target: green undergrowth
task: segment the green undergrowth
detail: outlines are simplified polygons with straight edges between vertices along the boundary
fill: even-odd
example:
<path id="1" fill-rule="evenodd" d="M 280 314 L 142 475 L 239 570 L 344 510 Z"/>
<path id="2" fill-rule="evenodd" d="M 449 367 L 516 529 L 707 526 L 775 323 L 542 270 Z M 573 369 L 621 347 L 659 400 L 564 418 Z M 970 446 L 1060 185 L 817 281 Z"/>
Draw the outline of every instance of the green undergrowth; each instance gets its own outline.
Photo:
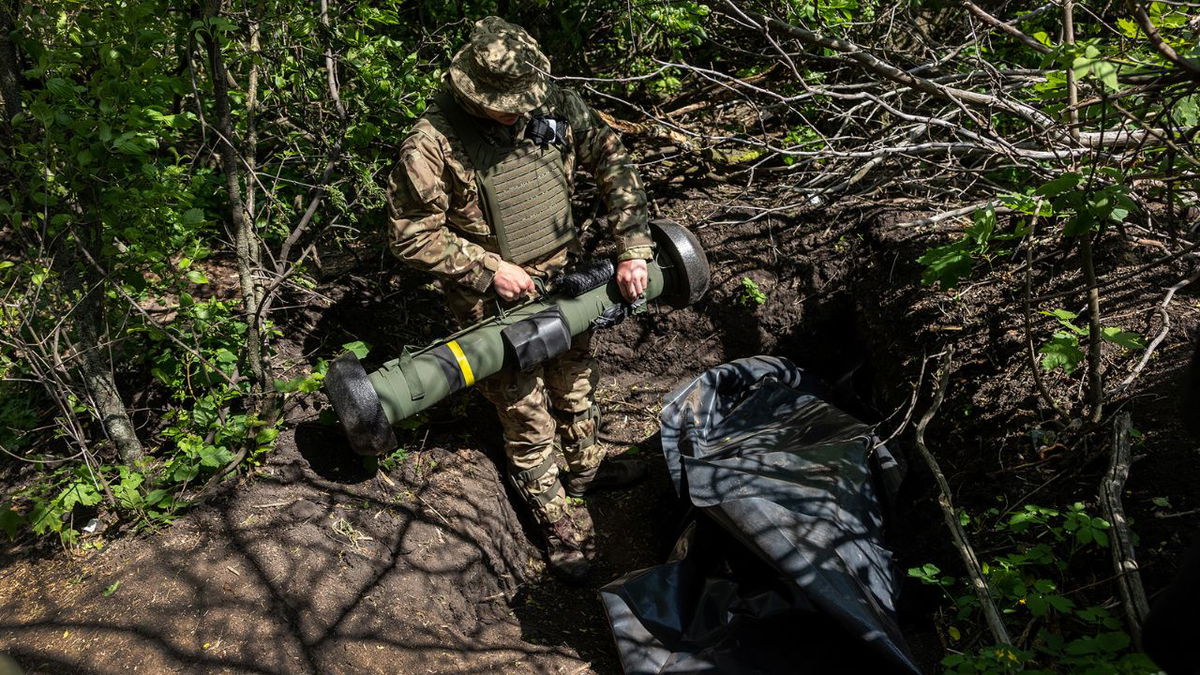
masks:
<path id="1" fill-rule="evenodd" d="M 948 672 L 966 674 L 1043 673 L 1152 673 L 1158 670 L 1145 655 L 1136 651 L 1118 615 L 1119 610 L 1106 603 L 1092 572 L 1106 564 L 1112 524 L 1092 514 L 1082 502 L 1075 502 L 1062 509 L 1028 504 L 1008 512 L 993 507 L 974 517 L 960 510 L 960 523 L 970 530 L 976 542 L 984 541 L 998 553 L 980 563 L 983 577 L 1014 644 L 996 646 L 987 632 L 978 596 L 967 579 L 948 576 L 933 562 L 907 570 L 908 575 L 940 590 L 946 602 L 937 622 L 948 651 L 940 663 Z"/>

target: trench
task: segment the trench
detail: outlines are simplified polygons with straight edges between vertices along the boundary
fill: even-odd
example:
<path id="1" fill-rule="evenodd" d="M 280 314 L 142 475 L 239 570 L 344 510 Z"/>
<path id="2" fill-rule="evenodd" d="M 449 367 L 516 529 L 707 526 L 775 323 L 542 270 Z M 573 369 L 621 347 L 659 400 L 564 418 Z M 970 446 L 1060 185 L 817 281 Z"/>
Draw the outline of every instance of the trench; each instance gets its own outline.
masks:
<path id="1" fill-rule="evenodd" d="M 677 540 L 686 512 L 670 484 L 658 437 L 657 410 L 664 396 L 709 368 L 739 358 L 761 354 L 786 357 L 827 384 L 828 401 L 868 423 L 884 421 L 909 395 L 912 362 L 900 357 L 913 351 L 917 336 L 901 327 L 916 284 L 894 284 L 896 278 L 913 278 L 894 261 L 852 225 L 750 223 L 738 228 L 696 228 L 715 273 L 709 296 L 685 310 L 658 309 L 597 334 L 594 345 L 602 376 L 598 397 L 604 409 L 600 437 L 614 453 L 631 448 L 649 468 L 646 481 L 633 489 L 587 497 L 596 529 L 599 556 L 587 585 L 571 586 L 544 572 L 527 577 L 507 602 L 524 642 L 574 654 L 598 673 L 620 672 L 618 657 L 597 592 L 600 587 L 626 573 L 663 563 Z M 366 289 L 350 289 L 334 307 L 322 313 L 304 348 L 309 352 L 358 338 L 374 344 L 421 344 L 448 330 L 439 295 L 420 276 L 391 265 L 384 274 Z M 489 404 L 475 392 L 462 392 L 428 410 L 428 429 L 401 431 L 401 443 L 409 447 L 476 447 L 488 456 L 497 475 L 504 474 L 503 446 L 498 422 Z M 897 567 L 922 558 L 924 547 L 936 543 L 910 523 L 938 518 L 929 508 L 927 479 L 909 472 L 886 544 L 896 553 Z M 899 603 L 900 619 L 919 660 L 931 625 L 928 617 L 938 598 L 929 598 L 926 589 L 905 584 Z M 521 528 L 505 531 L 524 541 L 498 542 L 498 548 L 540 547 L 538 531 L 523 508 L 515 509 Z M 335 479 L 361 475 L 341 461 L 320 470 Z M 365 361 L 368 370 L 393 355 L 374 349 Z M 746 298 L 747 279 L 766 296 L 761 303 Z M 505 480 L 508 504 L 521 504 Z M 938 646 L 932 637 L 929 653 L 936 660 Z M 778 250 L 771 256 L 756 253 L 774 245 Z"/>
<path id="2" fill-rule="evenodd" d="M 777 298 L 777 302 L 796 302 L 799 308 L 787 314 L 789 326 L 768 304 L 754 309 L 722 301 L 719 288 L 714 298 L 673 317 L 661 317 L 598 336 L 597 345 L 605 384 L 646 406 L 701 373 L 703 363 L 721 363 L 742 357 L 764 354 L 786 357 L 827 384 L 829 401 L 866 422 L 877 422 L 883 417 L 878 407 L 896 395 L 881 388 L 893 375 L 872 351 L 871 317 L 863 312 L 847 278 L 845 287 L 806 302 L 798 295 Z M 602 437 L 614 445 L 626 444 L 638 447 L 651 470 L 645 483 L 621 493 L 587 498 L 596 525 L 600 552 L 590 584 L 575 588 L 547 575 L 526 585 L 511 606 L 526 639 L 536 644 L 571 647 L 598 672 L 621 672 L 617 654 L 597 592 L 601 586 L 628 573 L 666 562 L 688 512 L 671 487 L 657 433 L 646 434 L 645 426 L 631 434 L 624 429 L 616 410 L 607 412 L 602 425 Z M 642 349 L 668 341 L 673 333 L 677 337 L 667 357 L 644 359 Z M 902 614 L 911 614 L 916 630 L 925 610 L 902 608 Z M 730 328 L 714 338 L 707 333 L 709 322 Z M 917 588 L 916 599 L 922 604 L 922 590 Z M 630 352 L 624 348 L 631 342 L 637 346 Z"/>

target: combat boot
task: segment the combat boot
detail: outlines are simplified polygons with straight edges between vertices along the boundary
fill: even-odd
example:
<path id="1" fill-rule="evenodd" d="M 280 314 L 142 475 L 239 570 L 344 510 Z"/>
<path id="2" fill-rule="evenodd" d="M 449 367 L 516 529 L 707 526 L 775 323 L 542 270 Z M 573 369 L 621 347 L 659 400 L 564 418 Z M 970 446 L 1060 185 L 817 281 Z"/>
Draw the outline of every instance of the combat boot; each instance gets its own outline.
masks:
<path id="1" fill-rule="evenodd" d="M 572 583 L 584 583 L 590 571 L 590 559 L 593 555 L 593 528 L 590 515 L 583 507 L 577 507 L 575 514 L 565 515 L 557 521 L 543 525 L 543 530 L 547 543 L 547 561 L 550 569 Z"/>
<path id="2" fill-rule="evenodd" d="M 564 488 L 568 496 L 577 498 L 603 491 L 623 488 L 635 484 L 644 478 L 646 471 L 645 467 L 641 462 L 634 460 L 610 460 L 585 470 L 565 473 Z"/>

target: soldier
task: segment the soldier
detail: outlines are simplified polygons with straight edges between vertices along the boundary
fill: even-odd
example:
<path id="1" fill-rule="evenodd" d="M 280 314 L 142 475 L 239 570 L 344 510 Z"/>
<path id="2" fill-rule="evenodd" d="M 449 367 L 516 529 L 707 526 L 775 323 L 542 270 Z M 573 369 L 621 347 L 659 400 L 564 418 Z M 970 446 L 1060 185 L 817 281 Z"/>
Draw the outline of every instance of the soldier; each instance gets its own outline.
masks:
<path id="1" fill-rule="evenodd" d="M 462 325 L 473 323 L 538 291 L 535 279 L 547 284 L 580 249 L 569 203 L 577 164 L 593 174 L 607 208 L 609 232 L 619 251 L 615 276 L 623 296 L 631 302 L 643 293 L 648 281 L 646 261 L 653 256 L 643 187 L 619 139 L 574 92 L 549 82 L 549 62 L 527 31 L 495 16 L 476 22 L 467 44 L 454 56 L 442 87 L 400 148 L 400 161 L 389 178 L 389 219 L 392 251 L 408 264 L 438 276 L 449 307 Z M 479 390 L 495 405 L 502 425 L 510 478 L 534 514 L 547 540 L 547 559 L 552 569 L 578 581 L 588 573 L 593 525 L 585 507 L 569 506 L 567 499 L 604 487 L 617 487 L 637 481 L 645 469 L 635 462 L 609 462 L 600 470 L 603 451 L 595 440 L 600 414 L 593 397 L 598 377 L 587 334 L 576 337 L 570 351 L 530 372 L 503 372 L 479 383 Z M 560 473 L 554 448 L 560 448 L 567 470 Z"/>

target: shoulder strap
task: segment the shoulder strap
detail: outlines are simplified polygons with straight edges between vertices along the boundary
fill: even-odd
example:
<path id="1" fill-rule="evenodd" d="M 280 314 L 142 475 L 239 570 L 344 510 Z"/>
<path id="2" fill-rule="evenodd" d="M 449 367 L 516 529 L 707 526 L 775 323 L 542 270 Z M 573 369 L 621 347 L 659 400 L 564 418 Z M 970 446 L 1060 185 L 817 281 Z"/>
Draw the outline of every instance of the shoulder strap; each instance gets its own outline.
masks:
<path id="1" fill-rule="evenodd" d="M 451 129 L 439 129 L 444 135 L 448 131 L 452 131 L 454 136 L 458 138 L 474 165 L 477 173 L 485 167 L 490 159 L 488 150 L 490 144 L 481 132 L 480 127 L 458 103 L 449 91 L 442 89 L 435 95 L 434 99 L 438 106 L 438 110 L 449 125 Z M 437 125 L 436 120 L 430 119 L 431 124 Z"/>

